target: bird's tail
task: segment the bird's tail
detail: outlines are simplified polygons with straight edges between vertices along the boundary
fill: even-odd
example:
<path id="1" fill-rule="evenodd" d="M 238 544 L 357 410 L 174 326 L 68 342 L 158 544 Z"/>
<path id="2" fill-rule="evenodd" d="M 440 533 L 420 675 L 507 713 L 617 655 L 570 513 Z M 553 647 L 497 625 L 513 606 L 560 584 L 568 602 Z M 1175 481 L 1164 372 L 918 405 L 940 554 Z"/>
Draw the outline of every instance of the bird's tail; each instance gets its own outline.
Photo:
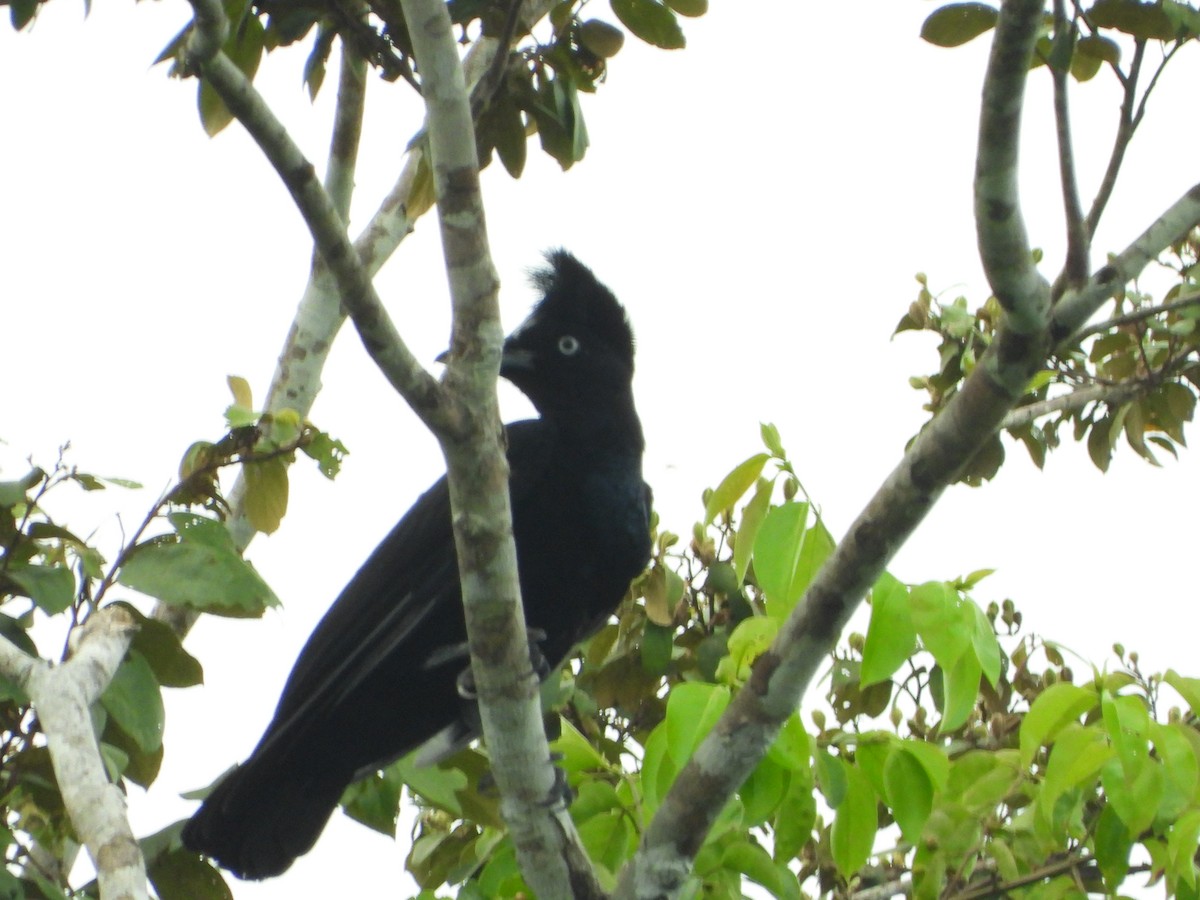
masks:
<path id="1" fill-rule="evenodd" d="M 233 771 L 219 784 L 184 827 L 182 837 L 185 847 L 209 857 L 241 878 L 257 880 L 280 875 L 299 857 L 311 849 L 323 830 L 352 775 L 340 776 L 326 772 L 315 775 L 290 772 L 287 766 L 272 765 L 278 761 L 252 758 Z"/>

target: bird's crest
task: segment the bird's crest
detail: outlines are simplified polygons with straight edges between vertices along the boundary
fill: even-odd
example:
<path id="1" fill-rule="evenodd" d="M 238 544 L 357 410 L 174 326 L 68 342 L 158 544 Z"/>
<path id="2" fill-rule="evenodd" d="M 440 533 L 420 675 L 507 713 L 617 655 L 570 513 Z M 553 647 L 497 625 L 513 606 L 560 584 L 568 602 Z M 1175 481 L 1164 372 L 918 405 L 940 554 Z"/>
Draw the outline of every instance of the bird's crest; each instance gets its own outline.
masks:
<path id="1" fill-rule="evenodd" d="M 597 280 L 592 271 L 561 247 L 546 254 L 548 266 L 532 273 L 532 284 L 543 292 L 543 298 L 535 307 L 519 331 L 549 319 L 556 319 L 567 325 L 579 325 L 595 336 L 632 368 L 634 349 L 633 332 L 624 309 L 609 289 Z"/>

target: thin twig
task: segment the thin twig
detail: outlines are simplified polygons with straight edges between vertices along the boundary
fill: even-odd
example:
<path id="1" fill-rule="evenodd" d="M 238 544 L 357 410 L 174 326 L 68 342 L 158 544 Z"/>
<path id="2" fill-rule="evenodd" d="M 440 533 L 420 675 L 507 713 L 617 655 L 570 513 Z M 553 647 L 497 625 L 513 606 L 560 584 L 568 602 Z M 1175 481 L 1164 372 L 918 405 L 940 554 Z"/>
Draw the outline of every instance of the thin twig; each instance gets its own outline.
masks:
<path id="1" fill-rule="evenodd" d="M 1052 298 L 1057 298 L 1066 286 L 1078 286 L 1086 282 L 1089 274 L 1090 236 L 1087 230 L 1079 195 L 1071 133 L 1068 97 L 1068 70 L 1051 64 L 1056 131 L 1058 143 L 1060 175 L 1067 235 L 1067 250 L 1063 270 L 1052 291 Z M 1064 42 L 1074 44 L 1077 33 L 1075 23 L 1067 20 L 1064 0 L 1055 0 L 1055 44 L 1060 45 Z M 1064 54 L 1053 53 L 1056 59 Z"/>
<path id="2" fill-rule="evenodd" d="M 1071 344 L 1076 344 L 1089 337 L 1110 331 L 1115 328 L 1200 305 L 1200 292 L 1196 292 L 1159 305 L 1143 307 L 1085 328 L 1075 334 L 1071 340 Z"/>
<path id="3" fill-rule="evenodd" d="M 1135 42 L 1134 54 L 1128 75 L 1122 78 L 1124 93 L 1119 115 L 1117 131 L 1106 170 L 1087 216 L 1086 225 L 1089 237 L 1094 236 L 1104 210 L 1113 192 L 1126 150 L 1136 128 L 1134 107 L 1138 83 L 1146 45 L 1144 40 L 1140 39 Z"/>

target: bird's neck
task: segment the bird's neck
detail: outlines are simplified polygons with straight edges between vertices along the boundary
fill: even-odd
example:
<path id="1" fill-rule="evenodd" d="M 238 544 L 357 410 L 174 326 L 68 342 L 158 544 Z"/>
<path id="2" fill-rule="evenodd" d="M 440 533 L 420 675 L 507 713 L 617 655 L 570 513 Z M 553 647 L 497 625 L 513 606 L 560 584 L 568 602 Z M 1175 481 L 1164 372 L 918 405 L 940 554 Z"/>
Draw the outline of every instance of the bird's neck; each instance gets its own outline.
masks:
<path id="1" fill-rule="evenodd" d="M 644 448 L 644 437 L 631 393 L 615 402 L 598 406 L 594 404 L 577 404 L 543 413 L 543 417 L 552 421 L 563 440 L 605 453 L 621 452 L 640 456 Z"/>

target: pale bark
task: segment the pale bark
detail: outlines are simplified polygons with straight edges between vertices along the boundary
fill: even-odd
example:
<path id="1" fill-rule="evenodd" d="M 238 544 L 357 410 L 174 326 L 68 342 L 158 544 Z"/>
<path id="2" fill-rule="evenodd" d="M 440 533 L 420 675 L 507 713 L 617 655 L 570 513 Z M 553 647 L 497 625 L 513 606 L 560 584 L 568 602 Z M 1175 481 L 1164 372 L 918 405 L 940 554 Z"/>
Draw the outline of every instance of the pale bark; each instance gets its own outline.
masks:
<path id="1" fill-rule="evenodd" d="M 124 793 L 107 778 L 89 711 L 109 684 L 126 651 L 135 625 L 131 616 L 120 607 L 110 606 L 95 613 L 73 638 L 73 650 L 67 661 L 57 666 L 28 655 L 0 636 L 0 672 L 28 693 L 47 742 L 59 790 L 77 837 L 87 848 L 97 871 L 97 879 L 103 900 L 148 898 L 146 868 L 139 846 L 129 826 Z"/>

